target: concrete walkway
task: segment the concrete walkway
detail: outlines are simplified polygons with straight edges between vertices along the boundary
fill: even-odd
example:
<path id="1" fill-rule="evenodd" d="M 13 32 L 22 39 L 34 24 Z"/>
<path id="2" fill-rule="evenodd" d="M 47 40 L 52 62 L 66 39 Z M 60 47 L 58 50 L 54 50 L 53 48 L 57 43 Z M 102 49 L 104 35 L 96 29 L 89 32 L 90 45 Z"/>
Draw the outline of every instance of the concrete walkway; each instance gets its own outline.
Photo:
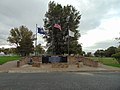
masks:
<path id="1" fill-rule="evenodd" d="M 17 61 L 10 61 L 2 65 L 0 65 L 0 71 L 7 71 L 13 68 L 16 68 L 17 66 Z"/>
<path id="2" fill-rule="evenodd" d="M 30 65 L 24 65 L 18 68 L 17 65 L 17 61 L 11 61 L 9 62 L 8 62 L 2 65 L 0 65 L 0 72 L 4 72 L 15 73 L 29 73 L 44 72 L 56 72 L 60 71 L 65 72 L 104 72 L 102 71 L 107 72 L 111 72 L 115 71 L 120 72 L 120 68 L 108 66 L 101 64 L 100 63 L 99 67 L 91 67 L 83 65 L 81 65 L 78 69 L 76 65 L 69 65 L 69 67 L 67 68 L 52 68 L 52 65 L 50 64 L 41 64 L 41 66 L 39 67 L 33 67 Z"/>

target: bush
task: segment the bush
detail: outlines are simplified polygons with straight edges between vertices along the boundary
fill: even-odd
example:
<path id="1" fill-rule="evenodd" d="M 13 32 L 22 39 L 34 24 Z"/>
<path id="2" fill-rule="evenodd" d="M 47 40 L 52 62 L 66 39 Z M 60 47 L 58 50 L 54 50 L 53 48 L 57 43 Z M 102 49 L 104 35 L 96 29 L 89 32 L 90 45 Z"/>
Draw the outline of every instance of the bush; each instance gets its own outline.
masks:
<path id="1" fill-rule="evenodd" d="M 118 62 L 120 65 L 120 51 L 119 53 L 113 54 L 112 57 L 114 57 Z"/>

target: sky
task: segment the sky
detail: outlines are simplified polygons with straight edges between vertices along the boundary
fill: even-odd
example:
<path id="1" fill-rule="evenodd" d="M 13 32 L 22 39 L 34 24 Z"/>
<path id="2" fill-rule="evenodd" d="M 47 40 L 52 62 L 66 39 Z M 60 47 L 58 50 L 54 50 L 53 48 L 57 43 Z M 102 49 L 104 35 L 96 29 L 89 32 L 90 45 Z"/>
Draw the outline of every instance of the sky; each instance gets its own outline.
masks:
<path id="1" fill-rule="evenodd" d="M 93 52 L 97 50 L 98 49 L 106 49 L 111 46 L 118 46 L 118 42 L 114 39 L 117 37 L 119 37 L 120 29 L 120 0 L 54 0 L 57 4 L 58 3 L 63 5 L 61 6 L 68 5 L 66 4 L 74 6 L 80 13 L 82 15 L 78 29 L 81 34 L 81 36 L 78 41 L 81 45 L 82 43 L 83 50 L 86 52 Z M 36 31 L 36 24 L 41 27 L 44 25 L 43 20 L 46 17 L 44 16 L 48 9 L 48 4 L 50 0 L 4 0 L 0 0 L 0 48 L 5 47 L 14 47 L 8 42 L 7 41 L 7 37 L 9 36 L 11 28 L 18 27 L 22 25 L 23 25 L 29 28 L 34 34 Z M 45 41 L 42 39 L 42 35 L 39 35 L 38 33 L 38 43 L 40 43 L 43 45 L 45 45 Z"/>

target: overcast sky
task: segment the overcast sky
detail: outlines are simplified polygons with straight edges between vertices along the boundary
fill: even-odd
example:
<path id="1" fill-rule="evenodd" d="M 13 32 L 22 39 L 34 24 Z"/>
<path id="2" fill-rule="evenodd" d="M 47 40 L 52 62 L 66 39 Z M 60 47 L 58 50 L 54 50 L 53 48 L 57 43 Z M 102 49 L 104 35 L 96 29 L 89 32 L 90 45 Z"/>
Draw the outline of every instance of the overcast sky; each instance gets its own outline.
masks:
<path id="1" fill-rule="evenodd" d="M 82 16 L 79 28 L 78 27 L 79 32 L 80 30 L 81 36 L 79 40 L 79 43 L 82 43 L 83 49 L 84 51 L 89 52 L 93 52 L 98 49 L 105 49 L 111 46 L 117 46 L 118 44 L 116 40 L 115 42 L 115 38 L 119 36 L 120 28 L 120 0 L 53 0 L 57 3 L 59 3 L 63 5 L 63 6 L 69 4 L 69 5 L 73 5 L 82 15 Z M 24 25 L 26 26 L 35 33 L 36 27 L 35 25 L 37 24 L 42 27 L 43 26 L 43 22 L 44 16 L 46 12 L 48 9 L 48 2 L 51 0 L 0 0 L 0 48 L 2 47 L 6 47 L 11 44 L 9 44 L 6 40 L 9 35 L 10 29 Z M 43 44 L 44 42 L 41 35 L 38 35 L 38 43 L 39 43 Z"/>

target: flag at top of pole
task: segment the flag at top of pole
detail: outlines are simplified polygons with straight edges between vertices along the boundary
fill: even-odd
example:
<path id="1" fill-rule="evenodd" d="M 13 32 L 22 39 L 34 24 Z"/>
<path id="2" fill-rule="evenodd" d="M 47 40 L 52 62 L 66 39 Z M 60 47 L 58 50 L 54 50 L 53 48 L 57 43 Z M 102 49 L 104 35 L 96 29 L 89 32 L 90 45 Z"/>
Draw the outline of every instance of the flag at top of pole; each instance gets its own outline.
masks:
<path id="1" fill-rule="evenodd" d="M 59 29 L 60 30 L 61 30 L 61 26 L 58 24 L 54 24 L 54 27 Z"/>
<path id="2" fill-rule="evenodd" d="M 40 34 L 45 34 L 45 33 L 43 29 L 44 28 L 37 27 L 39 35 Z"/>

